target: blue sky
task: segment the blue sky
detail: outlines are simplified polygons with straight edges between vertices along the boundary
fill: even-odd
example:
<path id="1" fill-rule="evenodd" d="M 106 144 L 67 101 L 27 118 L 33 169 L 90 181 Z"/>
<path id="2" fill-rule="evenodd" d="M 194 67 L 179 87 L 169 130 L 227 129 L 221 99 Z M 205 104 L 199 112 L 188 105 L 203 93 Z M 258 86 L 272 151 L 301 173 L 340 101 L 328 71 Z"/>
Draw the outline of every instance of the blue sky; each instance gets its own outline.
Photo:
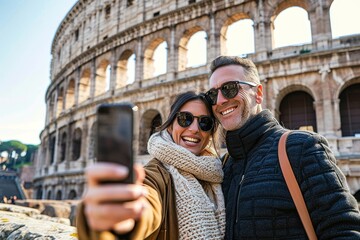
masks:
<path id="1" fill-rule="evenodd" d="M 0 141 L 17 140 L 27 144 L 40 144 L 39 134 L 45 125 L 45 113 L 46 109 L 45 98 L 45 92 L 50 83 L 51 44 L 56 31 L 62 20 L 77 0 L 0 0 Z M 360 13 L 360 0 L 335 0 L 337 7 L 331 13 L 336 21 L 332 24 L 333 38 L 343 35 L 360 33 Z M 277 26 L 277 30 L 284 28 L 284 33 L 280 33 L 280 39 L 285 40 L 291 36 L 296 36 L 296 40 L 303 37 L 305 31 L 294 28 L 292 24 L 285 24 Z M 235 45 L 246 46 L 247 42 L 241 42 L 244 38 L 238 37 Z M 241 34 L 241 29 L 247 30 L 241 27 L 234 31 L 241 36 L 249 36 L 250 32 Z M 293 9 L 283 13 L 295 17 Z M 305 11 L 297 11 L 301 14 L 307 15 Z M 249 24 L 248 29 L 253 29 Z M 296 31 L 291 33 L 292 29 Z M 285 19 L 285 23 L 289 22 Z"/>
<path id="2" fill-rule="evenodd" d="M 45 93 L 50 81 L 51 44 L 57 28 L 67 13 L 76 2 L 76 0 L 0 0 L 0 94 L 0 140 L 5 141 L 15 139 L 27 144 L 40 144 L 39 135 L 45 124 Z"/>

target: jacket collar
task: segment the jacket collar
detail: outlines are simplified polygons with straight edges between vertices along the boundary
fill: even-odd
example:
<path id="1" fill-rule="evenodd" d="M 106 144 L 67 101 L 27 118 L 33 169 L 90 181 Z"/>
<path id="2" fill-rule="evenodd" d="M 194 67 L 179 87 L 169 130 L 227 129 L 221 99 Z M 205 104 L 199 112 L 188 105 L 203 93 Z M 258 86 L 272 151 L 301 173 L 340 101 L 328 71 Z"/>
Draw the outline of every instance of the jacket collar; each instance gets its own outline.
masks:
<path id="1" fill-rule="evenodd" d="M 271 128 L 277 125 L 280 126 L 277 121 L 269 110 L 264 110 L 259 113 L 249 118 L 249 120 L 240 128 L 236 130 L 232 131 L 228 131 L 226 134 L 226 142 L 228 151 L 231 157 L 235 159 L 241 159 L 246 158 L 248 152 L 252 150 L 259 140 L 265 136 Z"/>

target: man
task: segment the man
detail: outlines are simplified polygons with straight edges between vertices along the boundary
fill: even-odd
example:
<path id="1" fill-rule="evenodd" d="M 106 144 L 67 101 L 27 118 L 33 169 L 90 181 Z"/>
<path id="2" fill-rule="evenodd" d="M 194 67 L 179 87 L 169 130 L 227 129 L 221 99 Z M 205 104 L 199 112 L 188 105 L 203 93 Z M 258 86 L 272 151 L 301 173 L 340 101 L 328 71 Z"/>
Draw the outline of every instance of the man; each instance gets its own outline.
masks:
<path id="1" fill-rule="evenodd" d="M 210 68 L 210 89 L 206 94 L 215 115 L 226 131 L 226 141 L 229 157 L 224 164 L 224 174 L 223 189 L 226 205 L 226 239 L 308 239 L 282 174 L 279 163 L 277 149 L 280 136 L 286 131 L 277 121 L 269 110 L 262 110 L 263 90 L 256 67 L 250 60 L 237 57 L 221 56 L 212 61 Z M 303 131 L 296 131 L 289 135 L 286 146 L 289 159 L 302 192 L 317 235 L 319 239 L 360 239 L 360 216 L 356 200 L 350 193 L 347 186 L 345 177 L 335 163 L 335 158 L 329 147 L 325 138 L 317 134 Z"/>

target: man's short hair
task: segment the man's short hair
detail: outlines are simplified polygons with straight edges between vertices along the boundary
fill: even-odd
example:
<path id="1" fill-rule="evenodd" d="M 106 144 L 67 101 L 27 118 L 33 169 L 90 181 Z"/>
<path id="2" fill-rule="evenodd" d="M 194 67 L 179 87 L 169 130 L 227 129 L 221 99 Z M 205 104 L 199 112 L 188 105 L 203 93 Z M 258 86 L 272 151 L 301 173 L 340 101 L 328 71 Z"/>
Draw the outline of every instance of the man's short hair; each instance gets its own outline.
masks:
<path id="1" fill-rule="evenodd" d="M 221 67 L 231 65 L 238 65 L 244 68 L 244 74 L 246 79 L 241 79 L 243 80 L 253 82 L 260 84 L 260 80 L 257 68 L 255 64 L 249 59 L 236 56 L 219 56 L 213 60 L 210 64 L 210 68 L 209 79 L 215 70 Z"/>

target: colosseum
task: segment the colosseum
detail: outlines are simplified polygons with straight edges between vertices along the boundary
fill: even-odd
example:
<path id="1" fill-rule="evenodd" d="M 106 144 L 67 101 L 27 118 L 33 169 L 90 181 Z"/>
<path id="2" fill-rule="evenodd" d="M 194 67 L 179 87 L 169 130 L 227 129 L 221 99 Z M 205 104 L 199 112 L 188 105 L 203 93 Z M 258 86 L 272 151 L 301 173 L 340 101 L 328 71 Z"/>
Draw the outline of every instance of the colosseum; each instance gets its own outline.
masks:
<path id="1" fill-rule="evenodd" d="M 345 174 L 352 194 L 360 201 L 360 33 L 334 37 L 331 29 L 335 21 L 331 11 L 345 2 L 341 0 L 193 0 L 186 1 L 169 0 L 79 0 L 67 14 L 59 26 L 52 42 L 51 81 L 45 96 L 47 110 L 45 126 L 40 135 L 41 143 L 38 154 L 34 182 L 34 199 L 79 199 L 86 187 L 83 173 L 85 167 L 94 162 L 96 108 L 98 104 L 129 101 L 137 105 L 135 129 L 135 149 L 138 162 L 147 161 L 147 140 L 154 130 L 168 115 L 171 101 L 178 93 L 190 90 L 200 92 L 208 89 L 208 63 L 218 55 L 235 55 L 229 44 L 237 35 L 229 35 L 231 27 L 238 23 L 249 23 L 250 34 L 243 34 L 234 41 L 250 40 L 252 48 L 236 54 L 252 59 L 258 67 L 265 94 L 263 107 L 271 110 L 279 121 L 287 128 L 312 130 L 326 136 L 337 159 L 337 164 Z M 283 13 L 294 8 L 306 14 L 303 23 L 308 28 L 309 40 L 298 44 L 276 45 L 277 21 Z M 201 37 L 197 48 L 189 47 L 197 35 Z M 201 60 L 197 63 L 192 62 L 195 57 Z M 292 29 L 300 26 L 293 24 Z"/>

